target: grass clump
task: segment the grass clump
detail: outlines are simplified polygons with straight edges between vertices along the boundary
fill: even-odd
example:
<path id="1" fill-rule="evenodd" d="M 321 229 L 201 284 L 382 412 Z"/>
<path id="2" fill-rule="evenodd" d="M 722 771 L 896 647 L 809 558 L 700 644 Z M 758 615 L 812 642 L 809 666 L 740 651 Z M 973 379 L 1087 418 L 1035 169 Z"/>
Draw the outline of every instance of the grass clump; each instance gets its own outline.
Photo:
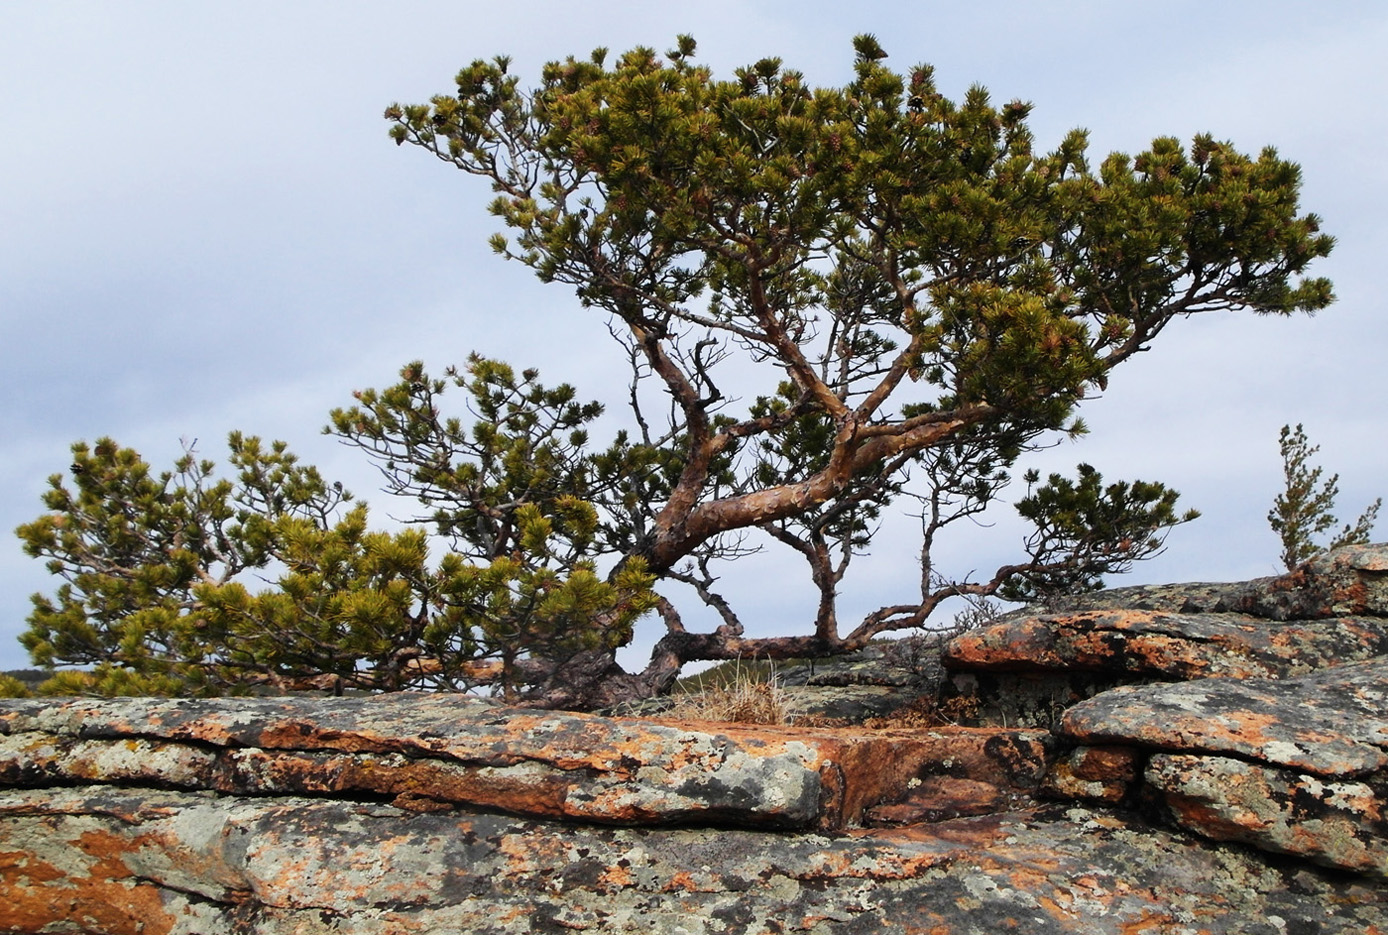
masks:
<path id="1" fill-rule="evenodd" d="M 776 678 L 774 662 L 737 660 L 681 680 L 677 689 L 684 697 L 663 715 L 674 719 L 718 721 L 762 725 L 782 725 L 794 723 L 795 715 L 791 698 Z"/>

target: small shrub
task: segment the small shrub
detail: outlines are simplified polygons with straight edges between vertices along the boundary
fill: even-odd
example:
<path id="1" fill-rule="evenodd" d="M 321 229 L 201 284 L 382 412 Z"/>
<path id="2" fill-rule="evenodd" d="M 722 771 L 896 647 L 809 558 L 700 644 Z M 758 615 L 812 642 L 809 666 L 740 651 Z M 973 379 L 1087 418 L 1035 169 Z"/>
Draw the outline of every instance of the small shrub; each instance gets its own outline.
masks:
<path id="1" fill-rule="evenodd" d="M 33 693 L 23 681 L 9 674 L 0 674 L 0 698 L 25 698 L 32 697 Z"/>

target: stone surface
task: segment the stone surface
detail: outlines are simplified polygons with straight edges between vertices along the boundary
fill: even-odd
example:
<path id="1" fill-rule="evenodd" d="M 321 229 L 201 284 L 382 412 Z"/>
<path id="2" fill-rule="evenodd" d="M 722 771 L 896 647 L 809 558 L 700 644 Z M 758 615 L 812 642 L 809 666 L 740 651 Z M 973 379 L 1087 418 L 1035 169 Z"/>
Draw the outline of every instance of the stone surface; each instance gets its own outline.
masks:
<path id="1" fill-rule="evenodd" d="M 1179 824 L 1213 839 L 1245 842 L 1266 850 L 1295 855 L 1328 866 L 1388 878 L 1388 804 L 1368 783 L 1353 781 L 1336 781 L 1226 758 L 1166 754 L 1154 756 L 1145 773 L 1149 785 L 1165 793 L 1164 800 Z"/>
<path id="2" fill-rule="evenodd" d="M 1093 800 L 1112 804 L 1123 801 L 1128 795 L 1137 776 L 1140 754 L 1131 748 L 1113 747 L 1086 747 L 1080 746 L 1056 759 L 1042 784 L 1042 791 L 1054 797 Z"/>
<path id="3" fill-rule="evenodd" d="M 1339 869 L 1388 878 L 1388 670 L 1388 658 L 1325 669 L 1303 678 L 1244 680 L 1212 678 L 1190 682 L 1115 689 L 1069 709 L 1059 730 L 1064 739 L 1089 745 L 1115 743 L 1166 752 L 1152 756 L 1145 773 L 1146 786 L 1179 825 L 1214 839 L 1240 841 L 1270 852 L 1290 854 Z M 1101 783 L 1080 783 L 1064 758 L 1053 767 L 1043 788 L 1052 794 L 1116 801 L 1124 795 Z"/>
<path id="4" fill-rule="evenodd" d="M 950 643 L 943 658 L 948 668 L 975 671 L 1042 670 L 1109 673 L 1118 676 L 1166 680 L 1219 676 L 1244 678 L 1297 676 L 1325 667 L 1373 658 L 1388 652 L 1388 620 L 1365 617 L 1346 617 L 1315 621 L 1275 622 L 1245 614 L 1219 613 L 1180 614 L 1154 610 L 1095 610 L 1011 620 L 965 634 Z"/>
<path id="5" fill-rule="evenodd" d="M 939 672 L 939 639 L 930 634 L 919 634 L 909 639 L 871 643 L 859 651 L 829 658 L 778 664 L 775 669 L 777 680 L 785 687 L 844 687 L 865 686 L 909 688 L 932 682 Z"/>
<path id="6" fill-rule="evenodd" d="M 391 806 L 304 798 L 252 799 L 170 791 L 82 788 L 11 791 L 0 798 L 0 902 L 7 914 L 0 931 L 32 931 L 63 917 L 52 932 L 314 935 L 321 933 L 555 933 L 579 931 L 688 933 L 932 933 L 938 935 L 1182 932 L 1282 935 L 1287 932 L 1370 933 L 1388 931 L 1388 897 L 1383 888 L 1297 866 L 1273 866 L 1234 846 L 1199 843 L 1108 811 L 1036 810 L 949 821 L 933 826 L 832 836 L 737 830 L 559 827 L 492 813 L 406 813 Z"/>
<path id="7" fill-rule="evenodd" d="M 493 808 L 523 815 L 617 823 L 719 823 L 833 829 L 857 822 L 865 808 L 900 800 L 928 775 L 964 776 L 991 784 L 1013 799 L 1035 792 L 1048 766 L 1048 734 L 1032 731 L 945 727 L 911 732 L 779 728 L 648 721 L 508 708 L 461 696 L 397 694 L 339 699 L 124 700 L 53 703 L 19 701 L 0 704 L 0 784 L 30 786 L 84 782 L 137 783 L 230 793 L 367 795 L 422 810 L 456 804 Z"/>
<path id="8" fill-rule="evenodd" d="M 908 704 L 885 728 L 766 727 L 529 711 L 455 696 L 0 702 L 0 932 L 262 935 L 560 932 L 798 933 L 1208 933 L 1388 935 L 1388 659 L 1382 642 L 1388 605 L 1388 547 L 1374 545 L 1324 555 L 1294 574 L 1239 584 L 1126 589 L 1087 596 L 1062 612 L 1013 615 L 955 642 L 944 680 L 921 642 L 872 647 L 841 662 L 786 667 L 784 688 L 858 719 Z M 908 727 L 945 719 L 974 727 Z"/>
<path id="9" fill-rule="evenodd" d="M 1388 543 L 1345 547 L 1319 555 L 1292 573 L 1235 583 L 1199 583 L 1121 587 L 1065 599 L 1065 612 L 1088 610 L 1151 610 L 1188 614 L 1211 613 L 1240 613 L 1273 620 L 1309 620 L 1343 616 L 1388 617 Z"/>
<path id="10" fill-rule="evenodd" d="M 1245 679 L 1297 677 L 1324 668 L 1381 658 L 1388 653 L 1388 545 L 1347 547 L 1315 558 L 1294 573 L 1234 584 L 1194 584 L 1119 588 L 1065 599 L 1064 607 L 1030 608 L 1008 614 L 992 625 L 963 634 L 946 644 L 942 661 L 951 674 L 945 685 L 976 715 L 963 723 L 1054 728 L 1065 708 L 1124 684 L 1220 677 Z"/>
<path id="11" fill-rule="evenodd" d="M 984 815 L 1024 808 L 1031 803 L 1027 798 L 988 782 L 945 775 L 933 775 L 911 781 L 904 797 L 899 801 L 872 806 L 863 815 L 863 824 L 880 827 L 940 822 L 956 818 Z"/>
<path id="12" fill-rule="evenodd" d="M 1327 669 L 1297 679 L 1203 679 L 1192 682 L 1119 688 L 1076 705 L 1064 714 L 1059 733 L 1067 739 L 1084 745 L 1109 744 L 1136 745 L 1152 749 L 1230 755 L 1331 778 L 1364 776 L 1388 768 L 1388 659 L 1380 659 Z"/>
<path id="13" fill-rule="evenodd" d="M 1139 753 L 1135 749 L 1120 747 L 1085 747 L 1081 746 L 1074 749 L 1067 758 L 1073 773 L 1077 778 L 1092 780 L 1130 781 L 1137 778 L 1138 771 Z"/>

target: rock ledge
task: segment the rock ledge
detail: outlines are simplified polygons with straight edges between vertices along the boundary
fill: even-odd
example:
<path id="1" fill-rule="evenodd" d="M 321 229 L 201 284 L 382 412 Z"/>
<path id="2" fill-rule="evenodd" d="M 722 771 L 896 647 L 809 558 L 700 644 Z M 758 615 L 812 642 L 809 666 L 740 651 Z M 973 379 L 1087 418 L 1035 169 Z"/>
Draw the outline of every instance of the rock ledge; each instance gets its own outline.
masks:
<path id="1" fill-rule="evenodd" d="M 185 933 L 231 935 L 571 932 L 1025 932 L 1388 933 L 1388 545 L 1339 550 L 1290 575 L 1243 583 L 1105 591 L 1061 612 L 1014 617 L 955 639 L 943 656 L 949 675 L 935 688 L 956 712 L 977 712 L 962 726 L 828 729 L 775 728 L 539 712 L 453 696 L 0 702 L 0 932 Z M 833 704 L 829 685 L 872 686 L 886 709 L 909 701 L 910 678 L 873 676 L 865 656 L 807 686 Z"/>

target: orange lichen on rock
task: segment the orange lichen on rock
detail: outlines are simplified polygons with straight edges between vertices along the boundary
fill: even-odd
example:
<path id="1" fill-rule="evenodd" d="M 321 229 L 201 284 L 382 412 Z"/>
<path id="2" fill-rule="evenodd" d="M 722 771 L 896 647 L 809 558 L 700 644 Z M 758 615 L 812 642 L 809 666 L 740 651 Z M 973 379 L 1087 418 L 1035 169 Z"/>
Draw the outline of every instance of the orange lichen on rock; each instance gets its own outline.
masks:
<path id="1" fill-rule="evenodd" d="M 165 935 L 173 931 L 179 919 L 165 908 L 162 888 L 141 880 L 122 859 L 129 853 L 129 843 L 115 835 L 91 829 L 75 836 L 62 867 L 41 860 L 31 853 L 10 851 L 0 852 L 0 932 L 26 933 L 44 931 L 56 921 L 64 920 L 85 931 L 101 932 L 105 935 Z"/>

